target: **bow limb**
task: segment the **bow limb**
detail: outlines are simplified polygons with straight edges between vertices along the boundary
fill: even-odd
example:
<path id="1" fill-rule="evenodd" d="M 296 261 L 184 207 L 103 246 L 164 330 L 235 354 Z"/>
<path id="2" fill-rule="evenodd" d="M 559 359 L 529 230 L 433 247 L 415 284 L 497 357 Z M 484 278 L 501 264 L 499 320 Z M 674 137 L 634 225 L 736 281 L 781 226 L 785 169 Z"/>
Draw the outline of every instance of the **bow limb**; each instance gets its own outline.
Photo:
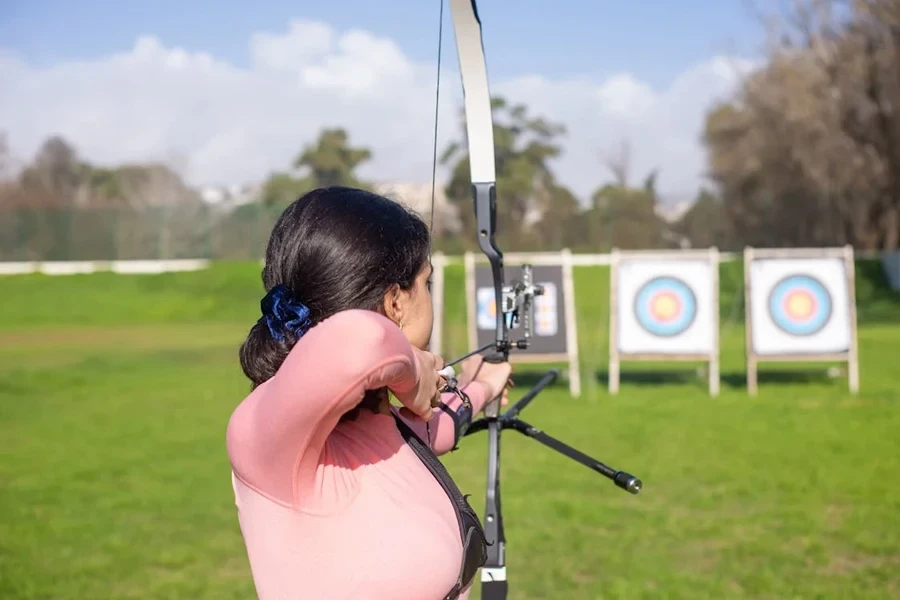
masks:
<path id="1" fill-rule="evenodd" d="M 494 286 L 496 309 L 495 355 L 488 360 L 507 360 L 510 348 L 503 307 L 503 289 L 504 285 L 503 254 L 497 246 L 494 238 L 496 227 L 496 177 L 492 111 L 481 25 L 475 0 L 450 0 L 451 11 L 454 27 L 463 91 L 470 172 L 479 246 L 488 259 L 491 267 Z"/>

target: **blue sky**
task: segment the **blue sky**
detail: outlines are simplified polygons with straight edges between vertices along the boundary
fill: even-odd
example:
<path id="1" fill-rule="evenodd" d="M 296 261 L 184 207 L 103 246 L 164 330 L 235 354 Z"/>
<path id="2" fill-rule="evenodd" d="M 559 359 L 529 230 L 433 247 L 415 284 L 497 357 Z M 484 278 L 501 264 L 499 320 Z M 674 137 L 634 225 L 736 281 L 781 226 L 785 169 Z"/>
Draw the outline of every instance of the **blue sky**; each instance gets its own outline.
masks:
<path id="1" fill-rule="evenodd" d="M 241 66 L 248 61 L 247 41 L 252 31 L 284 29 L 290 18 L 322 19 L 337 29 L 359 28 L 394 39 L 406 54 L 416 60 L 432 61 L 436 55 L 438 2 L 434 0 L 364 0 L 236 2 L 232 0 L 175 2 L 171 0 L 91 0 L 84 3 L 58 0 L 0 0 L 0 46 L 36 66 L 46 66 L 70 59 L 91 59 L 130 49 L 138 35 L 154 34 L 167 46 L 180 46 L 193 51 L 205 51 Z M 481 0 L 479 7 L 485 31 L 485 44 L 492 78 L 534 73 L 554 78 L 572 75 L 598 77 L 627 70 L 654 86 L 664 86 L 683 69 L 715 54 L 751 56 L 759 51 L 761 28 L 752 18 L 745 0 L 647 0 L 632 3 L 603 0 L 561 0 L 557 2 L 517 0 Z M 453 52 L 449 14 L 445 10 L 445 51 Z M 757 5 L 772 6 L 773 0 L 757 1 Z"/>
<path id="2" fill-rule="evenodd" d="M 346 126 L 355 142 L 372 149 L 375 159 L 362 167 L 361 176 L 392 181 L 419 181 L 430 174 L 434 76 L 428 72 L 436 59 L 439 0 L 269 0 L 264 2 L 143 0 L 0 0 L 0 125 L 18 156 L 31 156 L 47 136 L 59 134 L 74 144 L 86 159 L 106 165 L 183 155 L 187 178 L 198 184 L 253 182 L 282 167 L 325 126 Z M 749 5 L 772 10 L 779 0 L 644 0 L 632 3 L 603 0 L 479 0 L 492 91 L 568 128 L 562 154 L 554 164 L 561 179 L 583 198 L 609 177 L 599 157 L 627 137 L 633 148 L 635 178 L 660 168 L 659 188 L 675 197 L 691 197 L 704 181 L 705 151 L 699 138 L 708 106 L 735 91 L 743 64 L 761 55 L 763 32 Z M 454 120 L 462 91 L 457 80 L 441 90 L 440 146 L 460 132 Z M 450 12 L 445 6 L 443 58 L 447 76 L 457 68 Z M 256 43 L 256 63 L 250 69 L 250 37 L 265 33 L 265 44 Z M 204 53 L 238 68 L 225 67 L 192 53 Z M 362 29 L 375 37 L 347 34 Z"/>

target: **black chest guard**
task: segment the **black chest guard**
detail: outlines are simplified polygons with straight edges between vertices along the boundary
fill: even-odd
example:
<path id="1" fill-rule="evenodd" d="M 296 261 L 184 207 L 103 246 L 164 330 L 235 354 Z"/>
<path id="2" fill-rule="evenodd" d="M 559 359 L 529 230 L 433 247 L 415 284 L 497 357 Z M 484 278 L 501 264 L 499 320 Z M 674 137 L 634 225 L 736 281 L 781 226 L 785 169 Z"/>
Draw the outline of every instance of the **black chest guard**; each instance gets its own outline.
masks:
<path id="1" fill-rule="evenodd" d="M 444 489 L 453 504 L 459 526 L 463 550 L 463 557 L 457 582 L 444 598 L 444 600 L 455 600 L 466 586 L 470 584 L 478 570 L 485 564 L 487 556 L 487 542 L 479 518 L 468 502 L 467 497 L 462 494 L 445 468 L 429 446 L 424 443 L 408 426 L 404 421 L 394 414 L 395 420 L 403 438 Z"/>

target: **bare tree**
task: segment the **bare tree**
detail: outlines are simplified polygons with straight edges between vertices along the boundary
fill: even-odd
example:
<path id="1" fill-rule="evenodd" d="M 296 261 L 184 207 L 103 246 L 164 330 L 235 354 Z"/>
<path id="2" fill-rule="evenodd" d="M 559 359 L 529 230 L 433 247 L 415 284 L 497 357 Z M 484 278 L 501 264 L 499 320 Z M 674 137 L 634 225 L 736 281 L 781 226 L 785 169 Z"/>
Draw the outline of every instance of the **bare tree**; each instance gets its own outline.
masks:
<path id="1" fill-rule="evenodd" d="M 602 154 L 601 157 L 604 164 L 612 173 L 616 185 L 622 188 L 627 188 L 631 167 L 631 145 L 629 140 L 623 138 L 619 143 L 617 147 L 611 151 Z"/>
<path id="2" fill-rule="evenodd" d="M 897 247 L 900 224 L 900 122 L 895 108 L 900 102 L 900 69 L 898 65 L 900 1 L 894 0 L 868 0 L 842 4 L 834 0 L 796 0 L 771 30 L 768 64 L 747 78 L 732 104 L 709 114 L 705 135 L 712 175 L 728 197 L 728 215 L 747 236 L 746 242 L 822 244 L 851 242 L 868 249 Z"/>
<path id="3" fill-rule="evenodd" d="M 0 131 L 0 209 L 11 208 L 21 203 L 21 189 L 15 177 L 16 173 L 16 164 L 9 147 L 7 133 L 4 131 Z"/>

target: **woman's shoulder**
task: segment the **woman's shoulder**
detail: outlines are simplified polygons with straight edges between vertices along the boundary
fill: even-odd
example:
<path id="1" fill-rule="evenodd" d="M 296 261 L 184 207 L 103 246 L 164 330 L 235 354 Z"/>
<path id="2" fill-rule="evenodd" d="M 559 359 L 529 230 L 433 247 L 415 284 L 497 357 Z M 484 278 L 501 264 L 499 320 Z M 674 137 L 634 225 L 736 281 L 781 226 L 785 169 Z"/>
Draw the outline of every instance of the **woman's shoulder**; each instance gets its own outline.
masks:
<path id="1" fill-rule="evenodd" d="M 239 477 L 283 502 L 292 503 L 295 489 L 314 489 L 316 475 L 325 443 L 342 414 L 359 404 L 366 390 L 386 386 L 407 388 L 416 384 L 417 364 L 409 342 L 393 322 L 374 311 L 348 310 L 329 317 L 310 329 L 295 345 L 274 376 L 253 390 L 234 410 L 227 428 L 227 443 L 234 470 Z"/>
<path id="2" fill-rule="evenodd" d="M 379 342 L 383 337 L 388 337 L 394 332 L 399 333 L 399 327 L 384 315 L 372 310 L 358 309 L 348 309 L 336 313 L 324 319 L 313 327 L 298 341 L 298 345 L 310 340 L 315 339 L 317 343 L 321 343 L 324 336 L 341 333 L 351 333 L 361 338 L 361 341 L 368 339 Z"/>
<path id="3" fill-rule="evenodd" d="M 295 345 L 284 362 L 282 370 L 289 372 L 304 364 L 300 372 L 309 373 L 316 364 L 315 371 L 321 373 L 337 371 L 344 376 L 360 376 L 386 360 L 395 360 L 400 357 L 408 360 L 413 358 L 410 344 L 397 325 L 384 315 L 371 310 L 349 309 L 330 316 L 311 328 Z"/>

